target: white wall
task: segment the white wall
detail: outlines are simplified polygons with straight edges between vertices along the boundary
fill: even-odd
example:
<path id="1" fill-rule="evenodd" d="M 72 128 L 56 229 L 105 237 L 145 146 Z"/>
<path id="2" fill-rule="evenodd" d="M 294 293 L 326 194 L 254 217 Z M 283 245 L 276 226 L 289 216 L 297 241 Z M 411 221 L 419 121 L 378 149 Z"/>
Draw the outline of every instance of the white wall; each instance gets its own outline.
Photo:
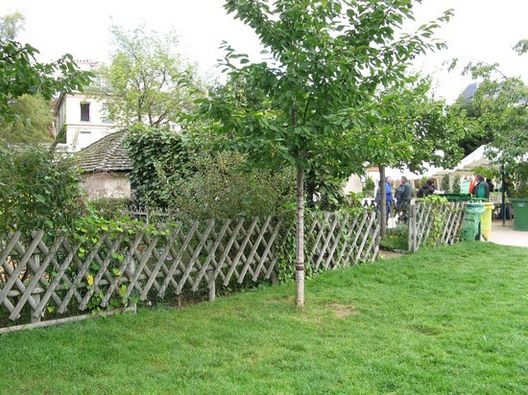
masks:
<path id="1" fill-rule="evenodd" d="M 56 114 L 56 127 L 58 131 L 65 123 L 66 127 L 66 143 L 61 145 L 60 148 L 69 152 L 76 152 L 115 131 L 111 122 L 105 120 L 102 101 L 96 97 L 78 94 L 64 96 L 59 104 Z M 89 121 L 81 121 L 81 103 L 90 103 L 90 117 Z"/>
<path id="2" fill-rule="evenodd" d="M 362 191 L 363 187 L 360 177 L 354 174 L 350 176 L 344 188 L 344 192 L 346 193 L 355 192 L 353 193 L 358 193 Z"/>
<path id="3" fill-rule="evenodd" d="M 94 199 L 103 197 L 106 198 L 131 198 L 131 190 L 130 181 L 127 174 L 123 173 L 88 173 L 83 175 L 83 187 L 87 193 L 89 199 Z"/>

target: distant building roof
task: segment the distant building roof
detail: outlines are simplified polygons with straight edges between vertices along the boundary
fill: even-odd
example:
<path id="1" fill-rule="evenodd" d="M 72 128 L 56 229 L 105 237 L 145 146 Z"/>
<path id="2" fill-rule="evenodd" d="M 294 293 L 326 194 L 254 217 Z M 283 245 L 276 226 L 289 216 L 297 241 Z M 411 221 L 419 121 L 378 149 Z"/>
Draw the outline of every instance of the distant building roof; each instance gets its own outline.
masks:
<path id="1" fill-rule="evenodd" d="M 469 84 L 462 92 L 460 96 L 467 101 L 468 101 L 472 100 L 480 84 L 481 83 L 476 82 L 472 82 L 474 83 Z"/>
<path id="2" fill-rule="evenodd" d="M 76 155 L 76 162 L 83 172 L 107 172 L 130 171 L 132 168 L 132 162 L 124 145 L 124 141 L 126 136 L 126 131 L 119 131 L 108 135 L 99 140 L 80 151 Z"/>

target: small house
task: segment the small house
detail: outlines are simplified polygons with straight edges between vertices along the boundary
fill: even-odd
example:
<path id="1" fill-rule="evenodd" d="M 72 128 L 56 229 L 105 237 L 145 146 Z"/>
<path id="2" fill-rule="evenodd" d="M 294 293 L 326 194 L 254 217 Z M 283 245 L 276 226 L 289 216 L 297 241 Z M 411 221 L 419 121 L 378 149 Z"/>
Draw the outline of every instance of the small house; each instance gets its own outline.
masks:
<path id="1" fill-rule="evenodd" d="M 88 195 L 89 199 L 106 198 L 131 198 L 131 186 L 129 178 L 129 174 L 132 169 L 132 163 L 124 144 L 126 136 L 126 131 L 120 131 L 109 134 L 83 149 L 76 154 L 76 162 L 82 171 L 83 177 L 83 186 Z"/>

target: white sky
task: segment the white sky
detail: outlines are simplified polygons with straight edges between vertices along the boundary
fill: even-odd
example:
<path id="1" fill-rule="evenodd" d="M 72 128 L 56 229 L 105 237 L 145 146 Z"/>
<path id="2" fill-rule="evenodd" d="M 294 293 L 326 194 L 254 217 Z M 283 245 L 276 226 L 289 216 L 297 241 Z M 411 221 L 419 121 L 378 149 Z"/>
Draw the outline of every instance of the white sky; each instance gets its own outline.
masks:
<path id="1" fill-rule="evenodd" d="M 251 30 L 225 13 L 222 0 L 92 0 L 88 1 L 70 0 L 0 0 L 0 16 L 19 9 L 26 17 L 25 31 L 18 38 L 39 49 L 44 60 L 51 60 L 67 52 L 72 54 L 76 59 L 107 60 L 111 50 L 111 37 L 108 29 L 112 22 L 130 29 L 142 22 L 150 29 L 162 32 L 173 29 L 178 32 L 180 39 L 180 52 L 190 61 L 197 64 L 203 75 L 213 79 L 220 72 L 214 67 L 222 53 L 218 48 L 221 41 L 226 40 L 238 50 L 256 56 L 260 50 L 257 38 Z M 520 75 L 528 81 L 528 54 L 520 58 L 510 49 L 520 38 L 528 38 L 528 0 L 425 0 L 416 9 L 417 23 L 422 23 L 437 17 L 446 9 L 455 8 L 455 17 L 437 35 L 447 41 L 449 49 L 417 60 L 415 68 L 433 76 L 436 84 L 436 94 L 452 102 L 471 80 L 443 70 L 442 62 L 458 56 L 463 64 L 472 59 L 501 63 L 503 72 L 509 75 Z"/>

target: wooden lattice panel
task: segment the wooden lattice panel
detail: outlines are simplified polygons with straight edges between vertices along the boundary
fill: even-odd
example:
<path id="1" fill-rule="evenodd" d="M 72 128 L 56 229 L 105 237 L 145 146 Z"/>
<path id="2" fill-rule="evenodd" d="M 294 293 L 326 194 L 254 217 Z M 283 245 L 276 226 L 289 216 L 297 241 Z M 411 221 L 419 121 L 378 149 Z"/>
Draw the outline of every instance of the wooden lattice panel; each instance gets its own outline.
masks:
<path id="1" fill-rule="evenodd" d="M 256 282 L 270 279 L 276 267 L 279 249 L 295 230 L 292 221 L 273 217 L 266 218 L 200 221 L 175 225 L 167 231 L 156 235 L 148 234 L 143 230 L 132 233 L 103 233 L 90 248 L 63 235 L 51 239 L 45 237 L 44 232 L 38 231 L 27 237 L 18 232 L 2 237 L 0 243 L 0 326 L 5 326 L 7 321 L 17 322 L 30 321 L 37 323 L 43 318 L 51 320 L 64 315 L 73 316 L 96 309 L 109 310 L 117 300 L 128 300 L 133 296 L 142 301 L 180 294 L 185 290 L 196 292 L 207 289 L 214 295 L 215 287 L 250 281 Z M 371 262 L 377 257 L 379 243 L 379 225 L 376 214 L 371 209 L 355 214 L 332 213 L 306 214 L 306 263 L 317 271 L 344 267 L 361 262 Z"/>

